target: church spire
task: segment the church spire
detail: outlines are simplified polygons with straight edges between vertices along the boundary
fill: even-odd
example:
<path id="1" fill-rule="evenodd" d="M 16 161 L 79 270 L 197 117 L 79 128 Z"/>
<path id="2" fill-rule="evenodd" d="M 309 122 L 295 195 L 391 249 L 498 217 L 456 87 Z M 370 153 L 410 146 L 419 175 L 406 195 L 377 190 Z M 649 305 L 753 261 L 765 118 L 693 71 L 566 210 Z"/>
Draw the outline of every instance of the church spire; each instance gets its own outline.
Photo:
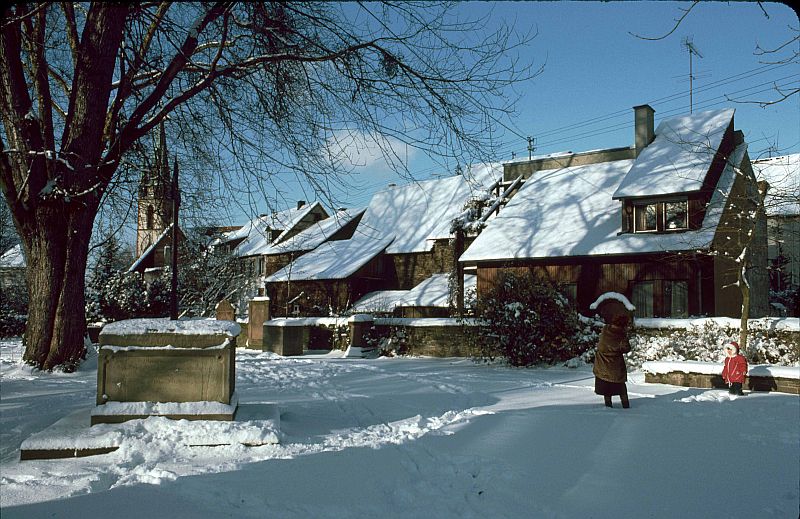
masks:
<path id="1" fill-rule="evenodd" d="M 162 119 L 159 129 L 159 146 L 157 152 L 157 163 L 158 175 L 162 181 L 166 182 L 169 178 L 169 170 L 167 146 L 165 129 L 163 120 Z"/>

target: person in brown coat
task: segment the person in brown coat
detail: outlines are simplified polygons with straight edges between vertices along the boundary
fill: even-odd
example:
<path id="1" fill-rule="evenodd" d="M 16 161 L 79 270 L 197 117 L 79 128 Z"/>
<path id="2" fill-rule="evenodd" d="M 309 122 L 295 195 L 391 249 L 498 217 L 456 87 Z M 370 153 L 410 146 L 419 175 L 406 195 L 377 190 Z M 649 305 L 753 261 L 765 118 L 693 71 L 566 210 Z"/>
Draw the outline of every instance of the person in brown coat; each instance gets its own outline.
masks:
<path id="1" fill-rule="evenodd" d="M 604 397 L 605 406 L 613 407 L 611 397 L 619 394 L 623 408 L 630 408 L 626 385 L 627 376 L 626 365 L 622 355 L 631 351 L 630 343 L 628 337 L 628 326 L 631 318 L 625 314 L 619 314 L 612 317 L 610 323 L 605 325 L 601 333 L 595 356 L 593 371 L 595 375 L 595 393 Z"/>

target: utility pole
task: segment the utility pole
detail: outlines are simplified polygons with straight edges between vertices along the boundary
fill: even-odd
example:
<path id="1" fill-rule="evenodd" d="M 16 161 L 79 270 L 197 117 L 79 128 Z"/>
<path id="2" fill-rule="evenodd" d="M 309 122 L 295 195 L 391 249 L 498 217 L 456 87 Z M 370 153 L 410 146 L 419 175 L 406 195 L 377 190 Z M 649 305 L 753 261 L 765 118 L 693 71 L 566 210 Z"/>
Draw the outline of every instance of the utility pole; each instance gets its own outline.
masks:
<path id="1" fill-rule="evenodd" d="M 693 44 L 692 39 L 688 37 L 684 37 L 681 45 L 687 48 L 689 55 L 689 89 L 690 111 L 690 115 L 693 110 L 693 81 L 694 77 L 693 72 L 693 55 L 697 55 L 699 58 L 703 58 L 703 56 L 697 47 Z"/>
<path id="2" fill-rule="evenodd" d="M 528 145 L 527 147 L 529 154 L 529 160 L 532 160 L 532 155 L 535 148 L 534 144 L 535 140 L 535 139 L 528 135 L 527 140 Z"/>
<path id="3" fill-rule="evenodd" d="M 172 208 L 171 259 L 171 285 L 170 308 L 170 320 L 178 320 L 178 298 L 177 294 L 178 276 L 178 215 L 180 203 L 180 193 L 178 185 L 178 167 L 177 156 L 174 160 L 174 166 L 171 189 L 172 195 Z"/>

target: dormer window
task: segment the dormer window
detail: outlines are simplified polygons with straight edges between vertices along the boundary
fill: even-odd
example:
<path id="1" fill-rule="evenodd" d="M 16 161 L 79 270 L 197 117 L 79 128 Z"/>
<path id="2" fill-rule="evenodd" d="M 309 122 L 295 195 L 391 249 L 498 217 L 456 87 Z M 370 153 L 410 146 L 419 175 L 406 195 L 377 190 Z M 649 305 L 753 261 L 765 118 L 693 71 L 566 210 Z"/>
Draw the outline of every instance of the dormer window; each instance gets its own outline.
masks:
<path id="1" fill-rule="evenodd" d="M 664 215 L 665 223 L 664 227 L 666 231 L 675 230 L 682 230 L 688 228 L 688 221 L 687 200 L 680 201 L 666 202 L 664 204 Z"/>
<path id="2" fill-rule="evenodd" d="M 653 232 L 657 231 L 658 213 L 658 205 L 653 203 L 654 204 L 634 204 L 634 232 Z"/>
<path id="3" fill-rule="evenodd" d="M 633 232 L 637 233 L 652 232 L 661 232 L 680 231 L 688 229 L 688 201 L 683 200 L 633 202 Z"/>

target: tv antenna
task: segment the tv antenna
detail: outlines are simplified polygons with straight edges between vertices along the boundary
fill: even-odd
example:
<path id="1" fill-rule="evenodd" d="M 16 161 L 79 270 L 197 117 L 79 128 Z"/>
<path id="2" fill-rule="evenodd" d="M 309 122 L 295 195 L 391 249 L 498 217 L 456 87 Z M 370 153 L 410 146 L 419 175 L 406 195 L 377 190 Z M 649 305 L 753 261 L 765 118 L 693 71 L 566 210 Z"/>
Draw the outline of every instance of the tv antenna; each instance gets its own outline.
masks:
<path id="1" fill-rule="evenodd" d="M 703 58 L 702 54 L 699 50 L 693 43 L 691 37 L 684 37 L 681 43 L 688 51 L 689 55 L 689 89 L 690 111 L 691 115 L 693 108 L 693 81 L 694 77 L 693 72 L 693 55 Z"/>

